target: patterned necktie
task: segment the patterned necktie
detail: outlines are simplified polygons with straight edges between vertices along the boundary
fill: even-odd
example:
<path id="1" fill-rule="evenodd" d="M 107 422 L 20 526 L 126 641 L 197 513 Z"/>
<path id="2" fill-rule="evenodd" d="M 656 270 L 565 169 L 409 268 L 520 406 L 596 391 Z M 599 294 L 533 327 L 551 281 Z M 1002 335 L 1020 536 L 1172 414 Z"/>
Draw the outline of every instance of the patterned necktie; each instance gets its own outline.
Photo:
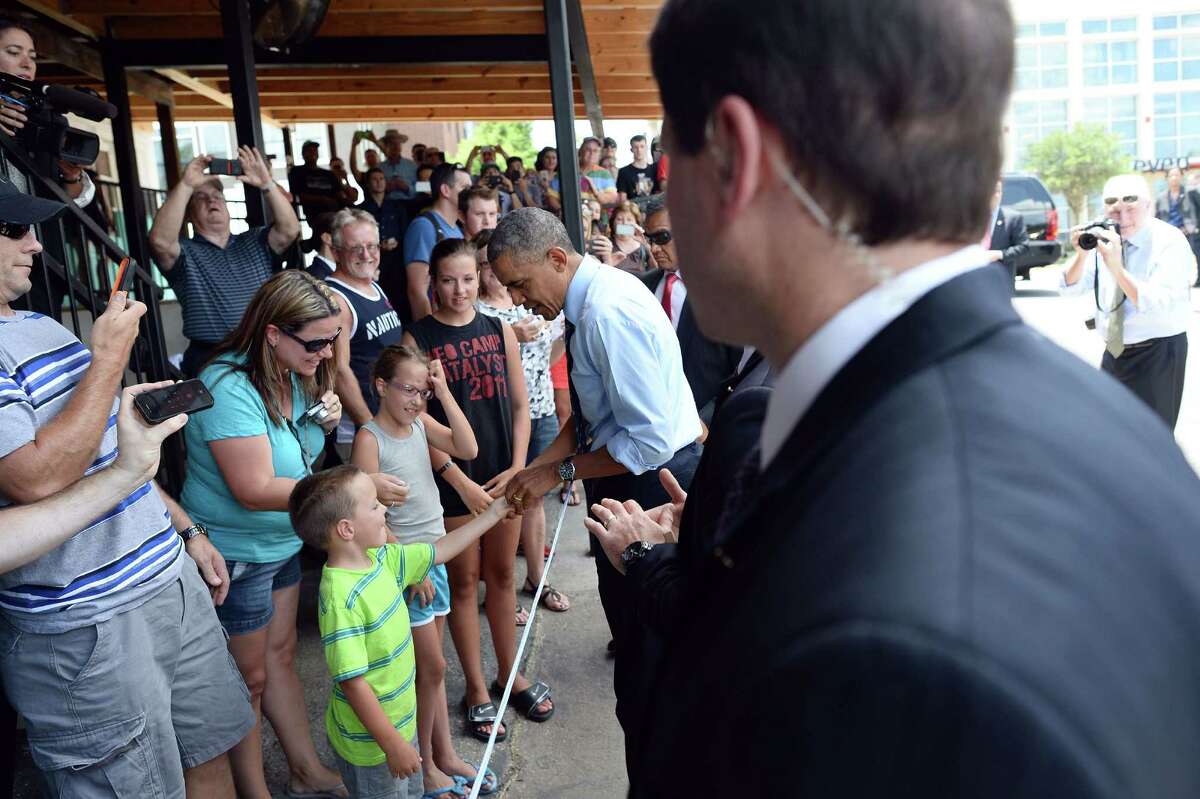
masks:
<path id="1" fill-rule="evenodd" d="M 662 300 L 662 305 L 668 319 L 673 321 L 672 308 L 672 292 L 674 284 L 679 280 L 678 276 L 674 273 L 669 272 L 666 276 Z"/>
<path id="2" fill-rule="evenodd" d="M 576 454 L 587 453 L 590 436 L 587 423 L 583 415 L 580 402 L 573 378 L 573 360 L 571 342 L 576 329 L 574 324 L 565 320 L 565 346 L 568 370 L 568 384 L 570 403 L 575 426 L 576 444 Z"/>

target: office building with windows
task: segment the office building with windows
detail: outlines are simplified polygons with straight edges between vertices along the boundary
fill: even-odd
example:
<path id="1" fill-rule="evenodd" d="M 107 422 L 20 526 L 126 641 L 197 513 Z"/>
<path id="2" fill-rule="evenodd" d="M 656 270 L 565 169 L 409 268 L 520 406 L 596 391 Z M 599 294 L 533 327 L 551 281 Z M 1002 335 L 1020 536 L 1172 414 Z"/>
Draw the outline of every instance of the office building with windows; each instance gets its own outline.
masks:
<path id="1" fill-rule="evenodd" d="M 1056 0 L 1052 3 L 1017 0 L 1013 4 L 1017 22 L 1015 90 L 1006 118 L 1006 170 L 1022 170 L 1029 146 L 1052 131 L 1067 129 L 1079 121 L 1101 123 L 1118 136 L 1132 168 L 1151 173 L 1160 172 L 1165 159 L 1195 158 L 1200 165 L 1200 0 L 1152 0 L 1141 5 L 1100 0 Z"/>

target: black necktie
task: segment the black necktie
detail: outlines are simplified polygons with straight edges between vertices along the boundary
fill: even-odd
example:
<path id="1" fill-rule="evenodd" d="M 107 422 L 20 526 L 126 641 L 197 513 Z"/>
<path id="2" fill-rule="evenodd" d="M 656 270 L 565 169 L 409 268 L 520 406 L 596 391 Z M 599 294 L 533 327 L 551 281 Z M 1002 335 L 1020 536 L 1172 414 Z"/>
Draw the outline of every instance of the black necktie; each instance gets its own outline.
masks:
<path id="1" fill-rule="evenodd" d="M 575 426 L 576 444 L 576 454 L 587 453 L 590 437 L 587 423 L 582 413 L 580 402 L 573 379 L 573 359 L 571 347 L 571 340 L 575 331 L 575 324 L 565 320 L 565 343 L 568 372 L 568 383 L 570 403 Z"/>

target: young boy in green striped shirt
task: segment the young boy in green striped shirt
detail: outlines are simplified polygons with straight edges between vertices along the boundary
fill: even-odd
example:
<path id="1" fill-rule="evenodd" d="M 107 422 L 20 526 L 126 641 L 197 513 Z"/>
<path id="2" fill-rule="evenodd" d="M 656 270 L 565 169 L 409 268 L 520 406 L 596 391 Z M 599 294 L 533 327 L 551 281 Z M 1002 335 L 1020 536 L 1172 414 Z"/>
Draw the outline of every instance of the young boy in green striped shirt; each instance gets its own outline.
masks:
<path id="1" fill-rule="evenodd" d="M 308 476 L 299 482 L 289 498 L 289 515 L 300 539 L 329 553 L 319 588 L 319 627 L 334 688 L 326 714 L 326 730 L 342 776 L 351 796 L 396 797 L 422 796 L 421 761 L 416 748 L 415 662 L 404 589 L 422 582 L 434 565 L 450 560 L 508 514 L 508 505 L 502 497 L 476 518 L 432 543 L 405 545 L 387 543 L 386 508 L 378 502 L 373 480 L 354 465 L 344 465 Z"/>

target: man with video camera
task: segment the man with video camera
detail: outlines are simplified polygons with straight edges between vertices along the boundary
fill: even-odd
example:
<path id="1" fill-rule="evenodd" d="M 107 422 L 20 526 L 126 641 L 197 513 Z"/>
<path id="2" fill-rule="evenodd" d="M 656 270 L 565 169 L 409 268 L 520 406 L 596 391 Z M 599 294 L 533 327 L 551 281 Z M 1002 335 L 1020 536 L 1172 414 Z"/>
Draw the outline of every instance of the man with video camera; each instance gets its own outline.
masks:
<path id="1" fill-rule="evenodd" d="M 1111 177 L 1103 189 L 1104 217 L 1071 230 L 1071 241 L 1077 253 L 1062 278 L 1061 291 L 1065 294 L 1093 293 L 1096 310 L 1096 330 L 1107 344 L 1100 367 L 1135 393 L 1173 429 L 1180 412 L 1188 345 L 1186 332 L 1191 313 L 1190 288 L 1195 279 L 1198 263 L 1185 236 L 1177 228 L 1154 217 L 1152 196 L 1144 177 L 1132 174 Z"/>

